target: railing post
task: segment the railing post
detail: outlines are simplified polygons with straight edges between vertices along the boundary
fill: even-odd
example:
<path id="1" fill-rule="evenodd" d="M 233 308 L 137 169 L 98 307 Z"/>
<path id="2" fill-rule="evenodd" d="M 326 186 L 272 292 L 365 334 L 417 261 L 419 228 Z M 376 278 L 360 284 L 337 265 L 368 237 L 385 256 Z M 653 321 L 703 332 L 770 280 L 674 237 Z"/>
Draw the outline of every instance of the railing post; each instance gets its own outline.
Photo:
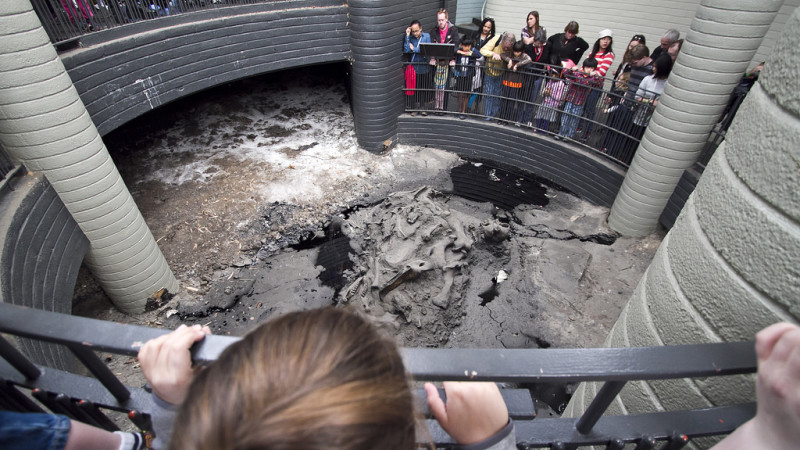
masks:
<path id="1" fill-rule="evenodd" d="M 0 336 L 0 356 L 7 361 L 27 379 L 33 380 L 39 377 L 42 372 L 20 352 L 6 340 Z"/>
<path id="2" fill-rule="evenodd" d="M 619 393 L 625 385 L 626 381 L 609 381 L 604 384 L 582 416 L 580 417 L 575 426 L 577 431 L 582 434 L 588 434 L 603 414 L 614 399 Z"/>

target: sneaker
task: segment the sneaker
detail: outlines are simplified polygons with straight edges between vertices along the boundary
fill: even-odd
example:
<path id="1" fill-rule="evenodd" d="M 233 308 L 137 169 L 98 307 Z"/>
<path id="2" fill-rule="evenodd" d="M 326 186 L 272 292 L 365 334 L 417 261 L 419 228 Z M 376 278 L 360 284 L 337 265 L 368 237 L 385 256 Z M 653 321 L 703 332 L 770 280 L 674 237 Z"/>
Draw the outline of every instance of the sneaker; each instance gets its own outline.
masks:
<path id="1" fill-rule="evenodd" d="M 483 120 L 486 121 L 491 121 L 492 119 L 493 118 L 486 116 L 488 117 L 484 117 Z"/>
<path id="2" fill-rule="evenodd" d="M 427 116 L 428 115 L 426 111 L 422 111 L 420 114 L 423 116 Z"/>
<path id="3" fill-rule="evenodd" d="M 460 116 L 459 114 L 459 118 L 460 120 L 464 120 L 466 119 L 466 115 L 462 114 Z"/>
<path id="4" fill-rule="evenodd" d="M 410 116 L 414 117 L 417 116 L 417 112 L 412 112 L 411 111 Z"/>
<path id="5" fill-rule="evenodd" d="M 563 138 L 564 137 L 558 134 L 554 134 L 556 135 L 553 135 L 553 138 L 557 140 L 562 140 Z"/>

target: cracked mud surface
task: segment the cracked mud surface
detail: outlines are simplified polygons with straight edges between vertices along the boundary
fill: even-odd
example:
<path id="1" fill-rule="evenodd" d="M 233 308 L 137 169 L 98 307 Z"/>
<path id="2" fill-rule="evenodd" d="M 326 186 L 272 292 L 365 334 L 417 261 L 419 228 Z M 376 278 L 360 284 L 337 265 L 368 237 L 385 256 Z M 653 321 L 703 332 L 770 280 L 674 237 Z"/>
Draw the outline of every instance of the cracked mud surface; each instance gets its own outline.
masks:
<path id="1" fill-rule="evenodd" d="M 235 82 L 165 106 L 103 138 L 182 288 L 175 297 L 136 317 L 117 312 L 86 270 L 81 271 L 74 298 L 74 313 L 109 320 L 172 328 L 181 323 L 208 323 L 216 334 L 241 335 L 259 323 L 284 312 L 346 302 L 364 308 L 363 301 L 336 295 L 352 292 L 361 277 L 370 288 L 370 313 L 406 346 L 537 348 L 600 346 L 659 245 L 663 234 L 657 233 L 643 239 L 617 238 L 604 222 L 609 210 L 594 206 L 566 192 L 514 175 L 511 185 L 545 199 L 545 204 L 506 202 L 507 211 L 467 194 L 458 167 L 470 169 L 465 178 L 499 186 L 502 171 L 471 172 L 477 165 L 436 149 L 400 146 L 381 156 L 358 149 L 343 81 L 324 71 L 298 70 Z M 392 192 L 416 192 L 428 186 L 432 191 L 434 217 L 416 219 L 430 239 L 405 260 L 389 254 L 399 241 L 382 246 L 367 231 L 367 224 Z M 117 373 L 130 374 L 134 386 L 136 364 L 128 358 L 114 357 L 109 363 Z M 400 276 L 407 261 L 426 260 L 432 267 L 415 276 Z M 368 259 L 385 258 L 383 267 L 371 267 Z M 325 233 L 333 226 L 342 229 L 338 238 Z M 397 276 L 401 282 L 380 294 Z M 495 284 L 501 269 L 508 278 Z M 437 298 L 447 285 L 450 296 Z M 413 227 L 404 215 L 404 227 Z"/>

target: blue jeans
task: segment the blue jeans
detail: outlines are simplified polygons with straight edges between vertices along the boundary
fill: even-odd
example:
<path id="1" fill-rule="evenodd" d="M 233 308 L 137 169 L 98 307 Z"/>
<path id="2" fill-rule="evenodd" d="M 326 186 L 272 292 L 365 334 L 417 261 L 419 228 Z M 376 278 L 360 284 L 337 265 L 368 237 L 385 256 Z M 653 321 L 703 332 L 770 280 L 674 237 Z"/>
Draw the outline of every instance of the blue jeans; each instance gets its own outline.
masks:
<path id="1" fill-rule="evenodd" d="M 18 413 L 7 411 L 0 411 L 0 448 L 7 450 L 60 450 L 65 447 L 71 426 L 69 419 L 65 416 L 39 413 Z"/>
<path id="2" fill-rule="evenodd" d="M 575 133 L 579 119 L 583 112 L 584 105 L 576 105 L 570 102 L 565 102 L 564 111 L 561 118 L 561 127 L 559 133 L 559 135 L 569 138 L 573 137 Z"/>
<path id="3" fill-rule="evenodd" d="M 486 73 L 484 80 L 484 103 L 485 115 L 488 117 L 494 117 L 497 115 L 500 105 L 500 99 L 499 97 L 501 93 L 502 83 L 502 75 L 495 77 Z"/>
<path id="4" fill-rule="evenodd" d="M 532 113 L 533 115 L 534 103 L 536 102 L 543 80 L 541 77 L 536 77 L 533 83 L 533 86 L 529 93 L 529 97 L 528 99 L 530 103 L 524 106 L 524 110 L 520 110 L 520 114 L 517 121 L 524 124 L 531 121 Z"/>

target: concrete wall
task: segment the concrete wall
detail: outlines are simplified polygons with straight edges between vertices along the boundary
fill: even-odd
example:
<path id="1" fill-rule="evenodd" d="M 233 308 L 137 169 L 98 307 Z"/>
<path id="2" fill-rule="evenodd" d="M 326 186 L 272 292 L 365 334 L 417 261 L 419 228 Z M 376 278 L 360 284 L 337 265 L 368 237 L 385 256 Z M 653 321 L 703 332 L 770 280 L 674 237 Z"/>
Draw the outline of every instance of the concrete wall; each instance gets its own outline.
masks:
<path id="1" fill-rule="evenodd" d="M 759 329 L 781 320 L 797 322 L 800 316 L 800 192 L 797 188 L 800 175 L 800 80 L 800 11 L 795 11 L 775 48 L 762 77 L 745 100 L 723 144 L 711 160 L 700 181 L 611 332 L 606 342 L 608 346 L 643 346 L 743 340 L 751 340 Z M 753 376 L 737 376 L 705 380 L 629 383 L 617 399 L 610 413 L 629 413 L 751 401 L 754 396 Z M 597 389 L 596 383 L 582 384 L 568 408 L 569 415 L 580 414 Z M 710 442 L 701 440 L 697 447 L 705 447 Z"/>
<path id="2" fill-rule="evenodd" d="M 619 166 L 592 152 L 559 143 L 551 138 L 535 135 L 529 131 L 492 124 L 462 121 L 455 118 L 404 117 L 399 120 L 398 139 L 405 144 L 428 146 L 454 152 L 466 158 L 488 160 L 499 164 L 510 171 L 534 173 L 566 188 L 593 203 L 605 206 L 611 206 L 624 177 L 624 172 Z"/>
<path id="3" fill-rule="evenodd" d="M 9 185 L 0 191 L 0 211 L 4 212 L 0 217 L 0 301 L 62 313 L 71 313 L 72 295 L 80 266 L 90 243 L 52 187 L 41 174 L 29 174 L 23 173 L 7 181 Z M 72 368 L 73 359 L 56 345 L 20 339 L 20 345 L 35 362 L 63 369 Z"/>
<path id="4" fill-rule="evenodd" d="M 84 47 L 61 54 L 61 58 L 99 132 L 103 135 L 125 123 L 168 102 L 229 81 L 287 68 L 348 60 L 350 53 L 347 6 L 340 0 L 298 0 L 272 2 L 171 16 L 92 34 L 81 40 Z"/>

